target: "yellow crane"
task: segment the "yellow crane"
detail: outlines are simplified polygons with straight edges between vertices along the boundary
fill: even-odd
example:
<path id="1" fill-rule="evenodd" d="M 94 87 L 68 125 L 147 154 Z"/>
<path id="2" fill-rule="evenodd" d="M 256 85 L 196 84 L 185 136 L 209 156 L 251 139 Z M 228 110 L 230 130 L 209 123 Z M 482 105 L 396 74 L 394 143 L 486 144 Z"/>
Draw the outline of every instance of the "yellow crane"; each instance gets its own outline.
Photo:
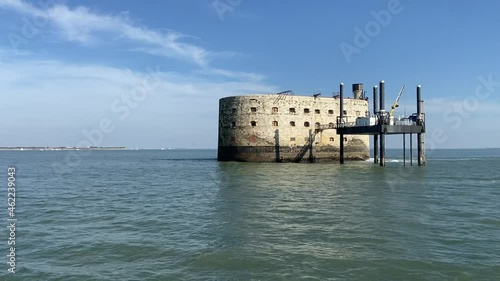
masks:
<path id="1" fill-rule="evenodd" d="M 398 106 L 399 108 L 399 103 L 398 105 L 399 100 L 405 89 L 405 85 L 403 85 L 394 103 L 391 107 L 391 109 L 389 113 L 389 116 L 393 116 L 394 111 Z"/>

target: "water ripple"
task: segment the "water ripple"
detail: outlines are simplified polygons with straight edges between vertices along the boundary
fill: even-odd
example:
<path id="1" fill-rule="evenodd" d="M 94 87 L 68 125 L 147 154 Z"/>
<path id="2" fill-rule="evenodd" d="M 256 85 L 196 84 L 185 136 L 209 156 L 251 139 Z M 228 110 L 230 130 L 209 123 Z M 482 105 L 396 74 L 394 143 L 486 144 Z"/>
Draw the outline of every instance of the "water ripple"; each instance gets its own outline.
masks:
<path id="1" fill-rule="evenodd" d="M 498 172 L 500 158 L 465 156 L 473 165 L 455 155 L 448 157 L 442 151 L 435 162 L 430 161 L 427 167 L 399 167 L 396 162 L 383 169 L 368 162 L 344 164 L 292 164 L 218 163 L 214 161 L 215 151 L 119 151 L 92 153 L 70 173 L 55 177 L 47 176 L 54 173 L 49 163 L 64 160 L 64 152 L 44 153 L 36 152 L 4 153 L 0 161 L 4 167 L 15 161 L 19 167 L 19 271 L 14 277 L 0 272 L 0 280 L 454 280 L 494 280 L 493 276 L 500 276 L 500 194 Z"/>

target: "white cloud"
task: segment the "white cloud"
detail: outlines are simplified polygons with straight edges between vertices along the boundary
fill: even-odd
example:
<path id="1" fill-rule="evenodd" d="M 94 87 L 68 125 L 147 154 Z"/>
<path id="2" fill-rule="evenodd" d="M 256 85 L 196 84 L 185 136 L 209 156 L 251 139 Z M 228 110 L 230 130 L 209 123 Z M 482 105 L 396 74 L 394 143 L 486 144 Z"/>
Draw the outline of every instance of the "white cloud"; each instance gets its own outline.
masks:
<path id="1" fill-rule="evenodd" d="M 243 94 L 277 92 L 276 88 L 263 82 L 265 77 L 259 74 L 210 67 L 211 59 L 233 57 L 240 54 L 233 52 L 213 52 L 189 42 L 193 37 L 169 29 L 155 30 L 134 23 L 126 13 L 112 15 L 93 12 L 85 7 L 70 7 L 57 0 L 45 7 L 19 0 L 0 0 L 0 9 L 5 9 L 25 15 L 34 22 L 45 23 L 47 29 L 56 29 L 64 40 L 85 46 L 109 41 L 110 37 L 120 43 L 126 43 L 126 49 L 163 57 L 179 59 L 195 66 L 185 74 L 163 68 L 161 62 L 156 77 L 159 83 L 156 87 L 148 92 L 147 99 L 129 106 L 130 112 L 125 119 L 111 109 L 114 101 L 124 102 L 141 85 L 149 74 L 145 69 L 123 69 L 106 65 L 88 64 L 79 64 L 52 59 L 41 59 L 43 54 L 17 51 L 14 57 L 12 50 L 0 49 L 0 84 L 8 101 L 0 105 L 0 119 L 5 120 L 0 126 L 0 130 L 9 132 L 0 141 L 0 146 L 19 145 L 74 145 L 82 139 L 82 130 L 96 127 L 102 118 L 110 118 L 116 122 L 117 128 L 101 145 L 137 145 L 137 142 L 150 147 L 172 146 L 215 147 L 217 138 L 218 98 Z M 161 143 L 168 131 L 175 131 L 176 138 L 170 138 L 174 143 Z M 200 138 L 187 141 L 195 130 Z"/>
<path id="2" fill-rule="evenodd" d="M 277 92 L 277 88 L 252 78 L 235 81 L 217 81 L 204 74 L 187 75 L 183 73 L 170 72 L 154 65 L 148 70 L 131 70 L 99 65 L 66 63 L 62 61 L 33 59 L 19 60 L 13 62 L 5 61 L 0 56 L 0 83 L 4 102 L 0 104 L 0 131 L 8 132 L 0 140 L 0 146 L 33 145 L 75 145 L 83 139 L 82 130 L 95 129 L 103 118 L 111 118 L 115 123 L 116 131 L 106 136 L 103 145 L 115 145 L 157 147 L 169 146 L 174 147 L 216 147 L 217 129 L 218 99 L 222 97 L 252 93 L 268 93 Z M 130 107 L 130 113 L 125 119 L 111 108 L 114 101 L 130 96 L 136 88 L 142 86 L 148 73 L 157 70 L 158 86 L 151 90 L 145 99 L 139 102 L 134 102 L 134 108 Z M 192 130 L 196 130 L 198 137 L 191 140 Z M 175 132 L 176 138 L 170 138 L 171 132 Z"/>
<path id="3" fill-rule="evenodd" d="M 500 122 L 500 101 L 493 92 L 487 99 L 477 96 L 473 92 L 462 98 L 456 96 L 448 98 L 442 97 L 424 98 L 424 109 L 426 116 L 426 142 L 428 149 L 439 148 L 457 148 L 472 147 L 476 148 L 485 147 L 500 147 L 500 141 L 498 141 L 500 135 L 500 131 L 492 129 L 493 124 Z M 394 114 L 395 116 L 410 115 L 416 111 L 416 99 L 412 98 L 400 103 Z M 401 148 L 402 142 L 400 136 L 391 136 L 388 140 L 388 147 Z M 390 102 L 385 108 L 390 108 Z"/>
<path id="4" fill-rule="evenodd" d="M 30 15 L 33 18 L 38 18 L 32 23 L 49 21 L 56 26 L 66 40 L 86 44 L 96 43 L 99 39 L 99 33 L 110 33 L 139 45 L 147 52 L 171 58 L 179 58 L 196 64 L 202 67 L 207 67 L 211 57 L 217 55 L 207 50 L 181 40 L 191 37 L 178 32 L 166 29 L 161 30 L 152 30 L 145 27 L 134 24 L 128 17 L 127 13 L 112 15 L 97 14 L 84 7 L 71 8 L 63 4 L 58 4 L 43 8 L 35 6 L 20 0 L 0 0 L 0 8 L 6 9 Z"/>
<path id="5" fill-rule="evenodd" d="M 10 9 L 19 11 L 25 13 L 34 14 L 38 14 L 40 11 L 29 4 L 25 2 L 18 0 L 1 0 L 0 3 L 0 7 L 4 8 L 5 9 Z"/>
<path id="6" fill-rule="evenodd" d="M 431 98 L 424 100 L 424 105 L 426 117 L 426 142 L 428 148 L 445 148 L 484 147 L 499 147 L 500 143 L 498 139 L 500 131 L 492 129 L 493 125 L 500 121 L 500 101 L 492 95 L 488 100 L 476 98 L 472 92 L 469 96 L 462 99 L 458 98 Z M 401 104 L 395 115 L 399 113 L 403 113 L 404 108 L 408 108 L 407 115 L 416 112 L 416 105 L 411 103 L 406 104 Z M 397 147 L 401 143 L 396 143 Z"/>

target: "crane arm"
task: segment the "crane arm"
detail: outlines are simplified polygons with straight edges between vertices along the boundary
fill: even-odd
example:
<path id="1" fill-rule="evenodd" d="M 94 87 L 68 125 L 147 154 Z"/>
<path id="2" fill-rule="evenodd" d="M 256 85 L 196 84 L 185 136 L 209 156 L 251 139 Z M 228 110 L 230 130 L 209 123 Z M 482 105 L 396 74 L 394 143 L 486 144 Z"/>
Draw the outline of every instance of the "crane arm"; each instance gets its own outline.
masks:
<path id="1" fill-rule="evenodd" d="M 391 109 L 389 113 L 389 116 L 393 116 L 394 111 L 399 105 L 398 103 L 400 98 L 403 93 L 405 89 L 405 85 L 403 85 L 394 103 L 391 107 Z"/>

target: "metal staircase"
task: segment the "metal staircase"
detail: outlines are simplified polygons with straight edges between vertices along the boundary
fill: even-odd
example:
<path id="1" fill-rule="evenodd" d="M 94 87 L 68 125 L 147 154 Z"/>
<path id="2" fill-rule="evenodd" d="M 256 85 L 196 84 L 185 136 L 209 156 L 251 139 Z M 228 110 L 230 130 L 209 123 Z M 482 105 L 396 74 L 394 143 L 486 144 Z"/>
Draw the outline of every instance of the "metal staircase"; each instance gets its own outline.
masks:
<path id="1" fill-rule="evenodd" d="M 296 157 L 295 157 L 293 162 L 296 163 L 300 163 L 307 152 L 308 150 L 312 149 L 312 146 L 316 135 L 319 130 L 314 130 L 314 132 L 311 132 L 307 141 L 304 145 L 300 150 Z M 309 160 L 311 163 L 313 159 L 309 159 Z"/>
<path id="2" fill-rule="evenodd" d="M 300 163 L 307 152 L 308 150 L 312 149 L 313 143 L 315 139 L 317 133 L 318 133 L 324 130 L 341 128 L 342 127 L 350 127 L 355 126 L 355 122 L 347 123 L 341 122 L 337 119 L 337 123 L 333 123 L 321 125 L 317 125 L 314 130 L 315 131 L 311 131 L 308 139 L 306 143 L 301 148 L 299 152 L 296 156 L 293 161 L 295 163 Z M 313 162 L 314 160 L 311 156 L 308 160 L 309 162 Z"/>

